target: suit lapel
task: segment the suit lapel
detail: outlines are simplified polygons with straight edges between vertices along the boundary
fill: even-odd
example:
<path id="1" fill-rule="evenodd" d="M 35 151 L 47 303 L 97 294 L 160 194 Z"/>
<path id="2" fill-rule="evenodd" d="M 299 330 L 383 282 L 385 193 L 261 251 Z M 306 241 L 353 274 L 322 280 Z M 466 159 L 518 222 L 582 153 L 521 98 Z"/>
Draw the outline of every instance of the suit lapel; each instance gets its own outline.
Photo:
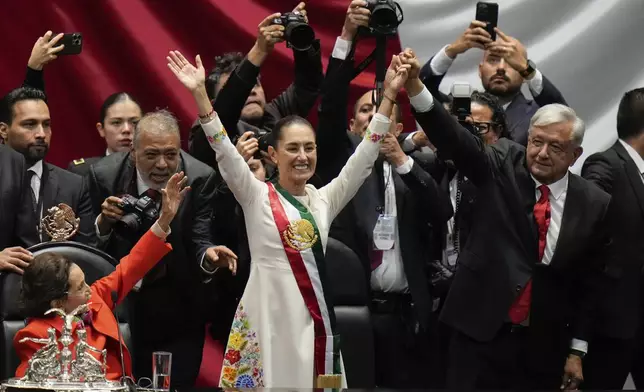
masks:
<path id="1" fill-rule="evenodd" d="M 560 229 L 555 248 L 555 251 L 549 264 L 553 266 L 555 262 L 562 257 L 568 247 L 564 246 L 570 241 L 575 241 L 575 228 L 579 228 L 581 218 L 585 216 L 584 211 L 585 204 L 583 203 L 584 195 L 580 181 L 576 175 L 569 173 L 568 187 L 565 201 Z"/>
<path id="2" fill-rule="evenodd" d="M 40 205 L 42 210 L 37 212 L 37 226 L 40 227 L 40 222 L 50 208 L 58 204 L 56 202 L 58 196 L 59 188 L 59 180 L 56 172 L 51 165 L 43 162 L 43 174 L 41 180 L 41 193 L 39 197 L 41 201 Z M 40 240 L 43 242 L 48 241 L 51 239 L 44 230 L 39 230 L 40 234 Z M 42 212 L 42 218 L 40 215 Z"/>
<path id="3" fill-rule="evenodd" d="M 637 198 L 641 213 L 644 215 L 644 183 L 642 180 L 642 175 L 624 147 L 618 141 L 614 144 L 613 148 L 624 162 L 625 171 Z"/>
<path id="4" fill-rule="evenodd" d="M 505 199 L 509 207 L 514 207 L 514 210 L 519 212 L 520 218 L 517 227 L 517 231 L 523 242 L 526 246 L 526 250 L 530 256 L 534 256 L 536 261 L 538 254 L 538 236 L 536 224 L 533 213 L 534 205 L 536 202 L 536 190 L 534 181 L 530 175 L 524 156 L 521 163 L 523 170 L 516 170 L 515 175 L 518 194 L 514 193 L 509 195 Z M 507 183 L 503 180 L 502 183 Z"/>
<path id="5" fill-rule="evenodd" d="M 44 166 L 43 175 L 41 180 L 43 184 L 42 189 L 42 193 L 40 196 L 42 199 L 43 212 L 43 216 L 46 215 L 48 209 L 56 205 L 55 200 L 56 202 L 59 190 L 59 180 L 57 174 L 50 165 L 45 163 Z"/>

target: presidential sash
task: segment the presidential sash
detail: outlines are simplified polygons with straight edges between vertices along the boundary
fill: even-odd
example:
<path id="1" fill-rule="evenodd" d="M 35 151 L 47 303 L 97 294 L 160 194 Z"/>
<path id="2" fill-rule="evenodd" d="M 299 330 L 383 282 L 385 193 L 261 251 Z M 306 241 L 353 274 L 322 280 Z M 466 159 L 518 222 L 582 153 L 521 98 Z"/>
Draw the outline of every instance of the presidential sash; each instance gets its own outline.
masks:
<path id="1" fill-rule="evenodd" d="M 314 324 L 314 372 L 316 388 L 341 388 L 342 381 L 340 360 L 339 337 L 335 332 L 335 316 L 328 287 L 326 272 L 325 258 L 319 230 L 313 217 L 308 208 L 287 192 L 279 184 L 267 183 L 271 209 L 283 246 L 296 280 L 297 284 Z M 289 202 L 283 204 L 279 198 L 278 193 Z"/>

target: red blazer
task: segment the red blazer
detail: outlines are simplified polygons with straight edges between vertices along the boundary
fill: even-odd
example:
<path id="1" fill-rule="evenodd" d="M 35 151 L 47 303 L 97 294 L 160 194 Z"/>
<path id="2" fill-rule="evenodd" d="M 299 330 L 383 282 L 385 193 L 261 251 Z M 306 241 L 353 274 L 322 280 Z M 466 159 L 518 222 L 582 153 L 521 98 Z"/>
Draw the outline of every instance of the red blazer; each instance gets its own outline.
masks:
<path id="1" fill-rule="evenodd" d="M 168 253 L 172 250 L 171 246 L 149 230 L 137 243 L 126 257 L 122 258 L 116 270 L 109 275 L 95 282 L 91 287 L 90 305 L 92 320 L 92 326 L 86 326 L 88 344 L 100 350 L 107 349 L 107 380 L 119 380 L 122 375 L 118 335 L 118 325 L 113 313 L 114 307 L 124 299 L 138 281 L 144 277 L 148 271 Z M 59 317 L 43 318 L 28 319 L 28 324 L 15 335 L 13 343 L 21 362 L 16 371 L 16 377 L 23 377 L 27 368 L 28 361 L 32 356 L 42 345 L 31 342 L 17 343 L 25 337 L 44 339 L 48 338 L 47 329 L 53 327 L 57 330 L 59 338 L 63 325 L 63 320 Z M 131 376 L 131 357 L 127 347 L 123 344 L 124 363 L 127 374 Z M 117 291 L 118 299 L 116 304 L 112 301 L 112 291 Z M 77 326 L 75 322 L 72 331 L 74 338 Z M 70 347 L 73 353 L 75 349 L 75 342 Z"/>

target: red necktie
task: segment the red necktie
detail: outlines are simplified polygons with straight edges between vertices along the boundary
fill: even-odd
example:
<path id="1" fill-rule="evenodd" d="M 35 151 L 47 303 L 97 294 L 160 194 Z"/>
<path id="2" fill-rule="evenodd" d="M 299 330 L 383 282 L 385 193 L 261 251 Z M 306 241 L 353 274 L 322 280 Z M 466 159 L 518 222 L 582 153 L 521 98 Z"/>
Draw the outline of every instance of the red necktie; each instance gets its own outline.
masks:
<path id="1" fill-rule="evenodd" d="M 539 263 L 542 260 L 546 244 L 547 233 L 550 221 L 551 211 L 551 207 L 549 199 L 550 190 L 546 185 L 542 185 L 538 188 L 542 194 L 534 207 L 533 213 L 538 226 L 538 239 Z M 529 314 L 531 297 L 531 280 L 529 280 L 523 291 L 515 301 L 509 311 L 509 316 L 513 324 L 519 324 L 526 320 Z"/>
<path id="2" fill-rule="evenodd" d="M 370 254 L 371 264 L 371 269 L 372 271 L 382 264 L 383 258 L 383 251 L 381 250 L 375 249 L 375 248 L 374 244 L 372 247 Z"/>

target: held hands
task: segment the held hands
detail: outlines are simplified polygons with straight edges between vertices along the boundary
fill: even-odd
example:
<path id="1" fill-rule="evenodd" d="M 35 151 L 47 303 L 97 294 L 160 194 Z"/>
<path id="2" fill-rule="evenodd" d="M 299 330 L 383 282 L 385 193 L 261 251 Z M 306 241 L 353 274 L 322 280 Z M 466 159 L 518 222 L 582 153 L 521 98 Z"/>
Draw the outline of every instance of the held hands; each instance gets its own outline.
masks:
<path id="1" fill-rule="evenodd" d="M 0 253 L 0 271 L 7 271 L 19 274 L 23 274 L 24 270 L 33 259 L 33 255 L 24 248 L 18 246 L 3 249 Z"/>
<path id="2" fill-rule="evenodd" d="M 168 227 L 175 216 L 179 208 L 184 197 L 191 188 L 185 185 L 188 179 L 185 175 L 183 171 L 174 174 L 168 181 L 165 188 L 161 189 L 162 198 L 161 211 L 158 221 L 162 229 L 166 232 L 168 231 Z"/>
<path id="3" fill-rule="evenodd" d="M 384 84 L 385 92 L 391 94 L 390 97 L 392 96 L 395 97 L 405 84 L 407 80 L 411 66 L 408 64 L 403 64 L 401 61 L 400 56 L 394 55 L 391 62 L 389 67 L 386 72 Z"/>
<path id="4" fill-rule="evenodd" d="M 52 38 L 53 33 L 51 31 L 47 31 L 43 36 L 38 38 L 33 47 L 28 63 L 28 67 L 35 70 L 42 70 L 44 66 L 57 58 L 56 54 L 64 48 L 64 45 L 55 46 L 64 34 L 60 33 Z"/>
<path id="5" fill-rule="evenodd" d="M 418 94 L 423 90 L 424 86 L 419 77 L 421 66 L 420 62 L 415 53 L 412 49 L 406 48 L 399 56 L 402 64 L 409 66 L 409 75 L 407 79 L 405 84 L 405 88 L 407 92 L 410 97 L 416 96 Z"/>
<path id="6" fill-rule="evenodd" d="M 169 56 L 166 57 L 168 63 L 168 67 L 174 74 L 177 78 L 189 91 L 194 92 L 202 88 L 205 88 L 205 70 L 199 55 L 198 54 L 195 58 L 196 67 L 189 62 L 179 51 L 170 51 Z"/>
<path id="7" fill-rule="evenodd" d="M 228 268 L 234 276 L 236 274 L 237 266 L 237 256 L 230 249 L 225 246 L 216 246 L 207 249 L 205 256 L 208 262 L 213 266 L 217 268 Z"/>
<path id="8" fill-rule="evenodd" d="M 252 158 L 259 148 L 258 141 L 254 136 L 253 132 L 249 131 L 244 133 L 237 141 L 236 146 L 238 153 L 243 157 L 246 162 L 251 158 Z"/>
<path id="9" fill-rule="evenodd" d="M 582 359 L 576 355 L 572 354 L 568 356 L 565 366 L 564 373 L 562 380 L 561 390 L 578 390 L 580 386 L 584 379 L 583 375 L 582 366 Z"/>
<path id="10" fill-rule="evenodd" d="M 350 5 L 347 11 L 344 24 L 342 31 L 341 38 L 347 41 L 352 41 L 354 38 L 360 26 L 368 27 L 371 12 L 366 8 L 367 2 L 363 0 L 353 0 Z"/>
<path id="11" fill-rule="evenodd" d="M 527 51 L 524 45 L 518 40 L 505 34 L 497 28 L 496 29 L 498 40 L 488 45 L 487 49 L 493 54 L 504 59 L 506 63 L 519 72 L 526 71 L 528 60 L 527 55 Z"/>
<path id="12" fill-rule="evenodd" d="M 492 42 L 490 34 L 485 30 L 486 24 L 485 22 L 474 20 L 465 31 L 462 35 L 457 38 L 452 44 L 448 45 L 445 51 L 448 56 L 453 59 L 458 55 L 463 53 L 472 48 L 486 49 L 484 47 Z"/>

